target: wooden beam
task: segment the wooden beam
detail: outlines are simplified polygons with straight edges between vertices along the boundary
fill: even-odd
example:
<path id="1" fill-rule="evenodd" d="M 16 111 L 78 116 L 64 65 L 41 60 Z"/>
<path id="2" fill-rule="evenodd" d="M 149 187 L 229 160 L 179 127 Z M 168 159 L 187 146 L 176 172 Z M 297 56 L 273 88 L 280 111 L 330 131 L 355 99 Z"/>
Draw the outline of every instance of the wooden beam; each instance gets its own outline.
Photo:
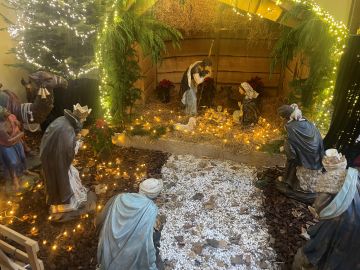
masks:
<path id="1" fill-rule="evenodd" d="M 0 225 L 0 234 L 10 239 L 24 247 L 27 252 L 28 260 L 33 270 L 43 270 L 44 268 L 42 261 L 40 261 L 37 257 L 37 252 L 39 251 L 39 247 L 37 241 L 35 241 L 3 225 Z"/>
<path id="2" fill-rule="evenodd" d="M 24 252 L 16 248 L 2 240 L 0 240 L 0 250 L 2 250 L 6 253 L 8 254 L 12 254 L 16 259 L 21 261 L 26 262 L 28 263 L 29 261 L 28 255 Z"/>
<path id="3" fill-rule="evenodd" d="M 17 264 L 10 260 L 8 256 L 1 250 L 0 251 L 0 269 L 5 268 L 3 269 L 15 270 L 19 270 L 24 268 L 20 268 Z"/>
<path id="4" fill-rule="evenodd" d="M 357 32 L 360 28 L 360 0 L 353 0 L 352 3 L 348 24 L 349 29 L 351 34 L 357 34 Z M 359 36 L 359 33 L 358 34 Z"/>
<path id="5" fill-rule="evenodd" d="M 269 73 L 265 73 L 251 72 L 247 73 L 241 72 L 224 72 L 218 71 L 218 79 L 217 84 L 239 84 L 252 78 L 252 77 L 259 76 L 263 80 L 265 87 L 278 87 L 278 83 L 280 78 L 280 73 L 274 74 L 269 79 Z M 175 83 L 180 83 L 183 73 L 183 72 L 158 73 L 158 80 L 167 79 Z"/>
<path id="6" fill-rule="evenodd" d="M 228 56 L 224 56 L 220 55 L 215 60 L 213 64 L 214 74 L 218 71 L 230 71 L 251 72 L 270 73 L 270 68 L 271 58 L 259 57 Z M 164 59 L 161 64 L 158 68 L 158 73 L 177 72 L 184 72 L 188 68 L 190 64 L 196 61 L 203 59 L 203 57 L 198 55 L 199 56 L 181 57 L 176 57 Z M 281 69 L 277 66 L 274 71 L 274 73 L 279 73 Z"/>

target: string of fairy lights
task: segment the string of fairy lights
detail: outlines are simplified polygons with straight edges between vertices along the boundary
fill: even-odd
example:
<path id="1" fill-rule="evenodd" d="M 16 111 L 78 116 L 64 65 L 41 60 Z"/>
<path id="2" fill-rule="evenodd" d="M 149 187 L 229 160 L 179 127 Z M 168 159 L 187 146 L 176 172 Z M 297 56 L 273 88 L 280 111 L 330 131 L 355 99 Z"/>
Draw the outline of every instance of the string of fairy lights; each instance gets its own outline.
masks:
<path id="1" fill-rule="evenodd" d="M 201 116 L 196 117 L 196 126 L 189 128 L 185 125 L 179 123 L 186 121 L 188 117 L 179 112 L 165 109 L 158 109 L 152 107 L 142 115 L 134 120 L 123 133 L 116 133 L 112 138 L 114 144 L 123 146 L 126 142 L 126 136 L 141 128 L 151 134 L 156 135 L 158 126 L 161 125 L 168 130 L 163 136 L 164 139 L 169 138 L 184 142 L 191 142 L 196 143 L 201 142 L 205 142 L 216 145 L 239 152 L 240 151 L 245 152 L 262 150 L 264 146 L 281 138 L 281 131 L 277 128 L 277 124 L 270 123 L 264 118 L 260 117 L 256 125 L 244 126 L 238 120 L 234 119 L 233 114 L 229 113 L 226 109 L 219 108 L 215 110 L 211 108 L 205 109 Z M 169 133 L 172 129 L 175 132 Z"/>
<path id="2" fill-rule="evenodd" d="M 56 31 L 59 27 L 64 29 L 75 38 L 80 40 L 82 45 L 86 44 L 96 33 L 96 29 L 87 29 L 83 27 L 87 24 L 87 8 L 88 3 L 68 3 L 64 1 L 54 0 L 28 0 L 24 6 L 24 1 L 14 0 L 7 0 L 10 6 L 15 7 L 18 13 L 17 19 L 15 24 L 9 27 L 9 32 L 11 37 L 17 40 L 16 51 L 16 57 L 20 60 L 24 61 L 32 66 L 36 69 L 47 69 L 52 72 L 59 73 L 59 71 L 43 63 L 44 56 L 49 57 L 61 66 L 65 67 L 65 77 L 75 78 L 88 73 L 95 69 L 95 66 L 81 67 L 75 70 L 68 62 L 68 60 L 59 58 L 54 51 L 50 49 L 52 43 L 44 39 L 40 39 L 29 43 L 27 38 L 32 30 L 35 29 L 40 32 L 47 32 Z M 51 10 L 51 16 L 45 18 L 37 13 L 36 7 L 45 10 Z"/>
<path id="3" fill-rule="evenodd" d="M 343 22 L 335 20 L 333 16 L 324 10 L 317 4 L 313 1 L 309 0 L 288 0 L 291 2 L 305 6 L 315 14 L 321 20 L 327 25 L 330 36 L 335 37 L 337 42 L 334 42 L 330 55 L 332 57 L 333 63 L 332 71 L 328 76 L 327 84 L 323 90 L 317 98 L 314 119 L 320 129 L 325 131 L 328 130 L 330 122 L 332 110 L 332 102 L 335 86 L 337 74 L 337 69 L 339 65 L 341 57 L 344 52 L 349 33 L 347 28 Z M 239 10 L 234 7 L 233 10 L 237 15 L 247 16 L 250 21 L 253 17 L 249 12 L 245 13 Z M 281 6 L 285 1 L 276 0 L 275 5 Z M 263 18 L 263 14 L 257 13 L 260 18 Z M 272 11 L 268 7 L 268 12 Z"/>
<path id="4" fill-rule="evenodd" d="M 317 15 L 328 27 L 330 35 L 336 37 L 337 42 L 334 43 L 331 55 L 334 64 L 332 71 L 329 75 L 327 86 L 323 90 L 318 98 L 315 119 L 314 119 L 318 126 L 323 130 L 327 130 L 330 121 L 332 109 L 331 103 L 335 86 L 337 71 L 341 56 L 344 52 L 346 41 L 348 37 L 348 31 L 344 23 L 335 20 L 332 16 L 313 1 L 309 0 L 288 0 L 294 3 L 304 5 Z M 101 96 L 100 101 L 105 113 L 105 119 L 111 122 L 112 121 L 111 108 L 111 99 L 107 85 L 109 82 L 109 74 L 106 66 L 102 66 L 102 44 L 102 43 L 98 42 L 96 57 L 96 62 L 99 68 L 101 76 L 100 94 Z M 118 10 L 119 0 L 114 0 L 112 6 L 113 11 L 106 15 L 101 31 L 98 34 L 98 41 L 105 37 L 112 19 L 116 23 L 119 19 Z M 237 15 L 246 16 L 251 21 L 254 15 L 249 12 L 242 11 L 236 8 L 234 3 L 233 10 Z M 285 1 L 276 0 L 274 4 L 281 6 Z M 256 14 L 259 18 L 263 18 L 263 14 L 258 13 Z M 272 12 L 269 8 L 267 12 Z"/>
<path id="5" fill-rule="evenodd" d="M 12 225 L 16 222 L 25 223 L 29 225 L 27 235 L 30 236 L 39 238 L 38 242 L 45 248 L 52 252 L 63 250 L 67 252 L 72 252 L 76 250 L 76 245 L 74 236 L 84 233 L 86 230 L 89 223 L 84 221 L 92 216 L 88 214 L 81 215 L 79 221 L 75 223 L 73 227 L 58 230 L 57 234 L 44 236 L 38 225 L 39 222 L 45 222 L 41 220 L 37 213 L 32 212 L 26 213 L 21 216 L 16 216 L 20 209 L 20 204 L 24 199 L 23 195 L 14 200 L 9 200 L 5 202 L 0 202 L 0 206 L 2 210 L 0 210 L 0 224 Z M 147 165 L 144 163 L 140 163 L 135 166 L 132 173 L 124 168 L 122 159 L 117 158 L 112 162 L 101 162 L 94 158 L 90 158 L 87 164 L 88 167 L 95 167 L 95 179 L 102 188 L 101 194 L 109 192 L 119 185 L 118 181 L 133 179 L 134 183 L 138 184 L 147 177 Z M 32 187 L 31 192 L 44 192 L 44 186 L 41 182 Z M 96 211 L 101 211 L 103 206 L 102 201 L 98 200 L 96 208 Z M 82 172 L 82 178 L 93 176 L 90 171 Z M 54 217 L 50 214 L 47 218 L 47 222 L 53 222 Z M 81 150 L 86 150 L 88 145 L 84 144 Z M 74 160 L 74 164 L 78 164 L 78 160 Z M 29 184 L 26 187 L 31 188 Z"/>
<path id="6" fill-rule="evenodd" d="M 97 49 L 95 54 L 95 58 L 96 64 L 99 70 L 100 80 L 99 90 L 100 94 L 100 104 L 103 109 L 104 113 L 104 117 L 107 121 L 112 122 L 111 105 L 111 98 L 108 87 L 109 83 L 109 76 L 108 72 L 107 67 L 102 65 L 104 56 L 102 52 L 104 50 L 102 41 L 106 36 L 108 31 L 111 18 L 113 18 L 113 22 L 115 23 L 119 21 L 119 16 L 118 12 L 119 4 L 119 0 L 114 0 L 111 6 L 112 13 L 111 11 L 106 14 L 103 25 L 101 31 L 98 32 L 97 37 Z"/>
<path id="7" fill-rule="evenodd" d="M 333 93 L 334 93 L 337 75 L 337 70 L 342 56 L 346 47 L 346 42 L 348 38 L 349 34 L 348 30 L 344 23 L 340 21 L 335 20 L 334 17 L 320 7 L 319 5 L 312 1 L 306 0 L 291 0 L 298 4 L 302 4 L 308 7 L 324 22 L 328 25 L 328 30 L 330 35 L 336 38 L 337 42 L 333 44 L 331 55 L 334 65 L 333 63 L 332 71 L 329 75 L 328 81 L 326 86 L 318 98 L 318 103 L 316 115 L 315 114 L 317 124 L 319 125 L 320 129 L 327 130 L 329 126 L 332 110 L 332 105 Z"/>
<path id="8" fill-rule="evenodd" d="M 95 67 L 87 69 L 83 68 L 78 71 L 74 71 L 66 59 L 59 59 L 52 52 L 45 40 L 39 40 L 31 49 L 38 52 L 38 56 L 32 57 L 26 50 L 24 34 L 30 27 L 35 26 L 39 29 L 43 28 L 49 30 L 61 26 L 68 30 L 85 43 L 89 38 L 95 34 L 95 29 L 84 31 L 75 26 L 82 22 L 86 24 L 86 9 L 84 5 L 80 9 L 63 1 L 51 0 L 29 0 L 25 9 L 20 12 L 15 25 L 10 28 L 10 35 L 19 40 L 17 47 L 17 57 L 24 60 L 36 68 L 44 68 L 40 61 L 43 52 L 49 54 L 58 64 L 65 64 L 69 77 L 77 77 L 90 71 Z M 322 9 L 315 2 L 308 0 L 289 0 L 294 3 L 306 5 L 322 20 L 328 25 L 329 33 L 336 38 L 337 42 L 333 46 L 332 55 L 334 63 L 327 85 L 322 94 L 316 121 L 321 128 L 327 126 L 331 113 L 331 104 L 336 78 L 338 65 L 345 48 L 345 44 L 348 36 L 348 30 L 344 24 L 335 20 L 331 15 Z M 106 85 L 110 82 L 107 67 L 101 65 L 102 61 L 103 42 L 98 42 L 96 53 L 96 64 L 99 68 L 101 81 L 100 90 L 100 102 L 105 112 L 104 116 L 106 120 L 112 121 L 111 110 L 111 99 Z M 277 136 L 279 131 L 264 120 L 262 120 L 261 128 L 257 129 L 254 134 L 244 136 L 240 132 L 234 135 L 234 140 L 245 144 L 249 144 L 256 139 L 255 148 L 259 149 L 264 142 L 273 136 Z M 39 232 L 37 227 L 38 217 L 36 213 L 30 213 L 17 218 L 15 203 L 7 201 L 8 209 L 0 212 L 0 222 L 6 221 L 10 225 L 16 220 L 31 224 L 29 234 L 36 236 Z M 200 122 L 196 130 L 190 132 L 189 137 L 197 133 L 204 135 L 216 135 L 226 145 L 229 139 L 225 135 L 234 125 L 229 115 L 224 123 L 213 126 Z M 97 168 L 97 180 L 101 181 L 108 176 L 128 179 L 129 175 L 125 170 L 121 170 L 117 161 L 113 163 L 101 163 Z M 67 239 L 73 234 L 83 232 L 85 228 L 82 222 L 78 222 L 71 230 L 64 230 L 52 240 L 46 239 L 41 239 L 40 243 L 54 251 L 59 249 L 62 240 Z M 101 29 L 97 34 L 98 41 L 104 38 L 109 29 L 109 25 L 120 20 L 117 7 L 121 4 L 119 0 L 113 0 L 111 11 L 106 15 Z M 36 15 L 30 6 L 41 3 L 58 11 L 59 19 L 52 19 L 46 22 L 35 20 Z M 136 124 L 143 123 L 145 127 L 150 129 L 161 120 L 161 116 L 154 116 L 154 123 L 140 119 Z M 136 168 L 135 179 L 139 180 L 143 178 L 147 167 L 143 164 Z M 212 119 L 217 123 L 219 115 L 216 111 L 210 110 L 205 113 L 204 119 Z M 239 11 L 234 6 L 233 10 L 237 15 L 247 16 L 250 21 L 254 15 L 248 12 Z M 116 181 L 111 184 L 105 185 L 105 190 L 109 190 L 111 185 L 116 186 Z M 65 248 L 70 252 L 74 249 L 75 245 L 70 245 Z M 40 184 L 36 186 L 35 191 L 38 191 L 44 187 Z M 10 0 L 9 3 L 16 6 L 18 1 Z M 276 1 L 276 5 L 282 5 L 283 1 Z M 90 216 L 86 214 L 81 217 L 85 219 Z M 103 207 L 98 204 L 98 211 Z M 262 14 L 255 14 L 261 18 Z M 67 21 L 62 18 L 72 19 Z M 51 221 L 51 215 L 47 219 Z M 86 173 L 81 176 L 86 177 Z"/>

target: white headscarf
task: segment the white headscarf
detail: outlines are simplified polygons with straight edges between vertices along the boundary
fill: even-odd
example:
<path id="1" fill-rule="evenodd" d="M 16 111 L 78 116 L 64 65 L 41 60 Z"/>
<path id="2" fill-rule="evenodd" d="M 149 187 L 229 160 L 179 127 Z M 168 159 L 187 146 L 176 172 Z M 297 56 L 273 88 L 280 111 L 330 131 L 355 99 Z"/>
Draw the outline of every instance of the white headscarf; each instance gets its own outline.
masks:
<path id="1" fill-rule="evenodd" d="M 189 66 L 187 73 L 188 85 L 190 89 L 192 86 L 192 84 L 191 71 L 194 66 L 201 63 L 203 61 L 197 61 L 195 62 Z"/>
<path id="2" fill-rule="evenodd" d="M 294 103 L 294 104 L 289 105 L 295 110 L 291 113 L 289 122 L 294 121 L 302 121 L 306 120 L 302 117 L 302 113 L 301 111 L 298 107 L 298 105 Z"/>
<path id="3" fill-rule="evenodd" d="M 259 93 L 255 91 L 249 83 L 245 82 L 241 83 L 241 86 L 244 90 L 246 95 L 246 99 L 254 99 L 258 97 Z"/>

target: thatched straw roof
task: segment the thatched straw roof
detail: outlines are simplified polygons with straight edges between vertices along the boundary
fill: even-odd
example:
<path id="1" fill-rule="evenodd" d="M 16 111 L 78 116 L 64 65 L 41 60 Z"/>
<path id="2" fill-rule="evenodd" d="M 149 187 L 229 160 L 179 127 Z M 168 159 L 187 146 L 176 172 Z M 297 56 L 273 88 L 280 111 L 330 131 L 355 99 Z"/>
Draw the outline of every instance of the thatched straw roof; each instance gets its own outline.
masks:
<path id="1" fill-rule="evenodd" d="M 251 40 L 251 36 L 263 37 L 265 39 L 271 39 L 277 35 L 278 31 L 273 31 L 278 29 L 278 25 L 271 21 L 256 15 L 248 14 L 242 10 L 237 9 L 220 1 L 208 0 L 158 0 L 154 6 L 153 11 L 156 17 L 167 24 L 180 30 L 186 35 L 190 35 L 200 33 L 215 33 L 221 31 L 226 31 L 235 34 L 247 30 L 247 35 Z"/>

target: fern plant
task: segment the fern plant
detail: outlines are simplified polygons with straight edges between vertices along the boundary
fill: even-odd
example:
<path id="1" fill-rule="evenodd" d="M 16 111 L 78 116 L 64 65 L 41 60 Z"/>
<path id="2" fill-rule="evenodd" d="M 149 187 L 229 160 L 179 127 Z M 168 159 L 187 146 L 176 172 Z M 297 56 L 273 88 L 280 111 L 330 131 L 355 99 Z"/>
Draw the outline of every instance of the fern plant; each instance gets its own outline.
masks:
<path id="1" fill-rule="evenodd" d="M 316 99 L 328 85 L 333 72 L 333 68 L 338 60 L 334 55 L 334 46 L 338 41 L 335 34 L 334 36 L 329 30 L 329 26 L 324 20 L 311 10 L 309 6 L 298 4 L 293 7 L 283 18 L 284 21 L 290 18 L 297 18 L 302 20 L 295 28 L 284 27 L 282 34 L 275 46 L 273 52 L 273 59 L 270 70 L 274 70 L 275 66 L 279 63 L 284 67 L 297 56 L 301 55 L 307 59 L 309 67 L 309 76 L 305 79 L 296 79 L 290 84 L 294 88 L 296 94 L 292 97 L 300 96 L 300 102 L 307 108 L 312 108 Z"/>
<path id="2" fill-rule="evenodd" d="M 127 1 L 118 1 L 114 0 L 109 3 L 109 11 L 104 21 L 104 26 L 98 37 L 97 50 L 97 61 L 101 72 L 102 84 L 100 89 L 102 95 L 101 100 L 102 104 L 106 111 L 105 117 L 117 124 L 123 124 L 128 118 L 136 101 L 141 95 L 140 89 L 134 87 L 134 83 L 141 78 L 141 73 L 138 61 L 138 54 L 139 50 L 136 50 L 136 46 L 140 47 L 144 56 L 150 55 L 153 62 L 159 62 L 161 53 L 166 50 L 165 41 L 172 40 L 174 45 L 178 46 L 178 43 L 182 36 L 178 31 L 158 21 L 149 13 L 142 13 L 138 10 L 143 10 L 140 6 L 144 1 Z"/>

